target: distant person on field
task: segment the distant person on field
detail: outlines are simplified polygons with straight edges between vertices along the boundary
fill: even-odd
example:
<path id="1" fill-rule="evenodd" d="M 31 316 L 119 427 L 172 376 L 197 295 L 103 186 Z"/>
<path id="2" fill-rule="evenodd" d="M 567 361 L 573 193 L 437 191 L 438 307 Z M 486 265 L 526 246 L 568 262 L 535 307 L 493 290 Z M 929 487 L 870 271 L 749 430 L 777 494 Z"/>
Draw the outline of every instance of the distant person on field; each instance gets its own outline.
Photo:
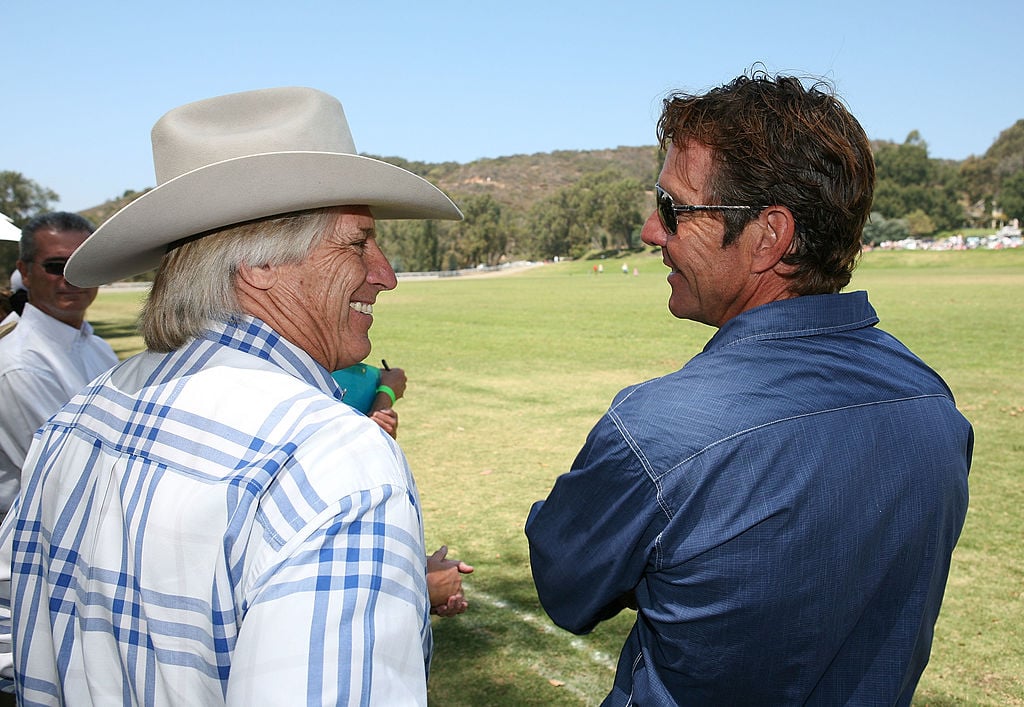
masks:
<path id="1" fill-rule="evenodd" d="M 13 679 L 20 704 L 245 705 L 425 705 L 432 640 L 422 509 L 416 485 L 402 450 L 378 425 L 344 403 L 330 372 L 353 365 L 369 355 L 374 302 L 398 282 L 376 239 L 377 219 L 459 219 L 462 213 L 441 190 L 406 170 L 358 154 L 339 101 L 310 88 L 275 88 L 221 96 L 181 106 L 159 118 L 151 133 L 158 186 L 108 219 L 66 264 L 69 281 L 89 288 L 157 268 L 139 323 L 147 348 L 94 381 L 39 430 L 25 463 L 25 486 L 0 531 L 0 569 L 10 620 L 0 623 L 0 650 L 13 644 L 13 653 L 0 651 L 0 676 Z M 447 561 L 443 596 L 458 596 L 462 584 L 457 562 Z"/>
<path id="2" fill-rule="evenodd" d="M 28 290 L 27 300 L 15 327 L 0 339 L 0 516 L 6 513 L 18 491 L 22 465 L 35 431 L 68 400 L 94 378 L 117 363 L 117 357 L 108 343 L 94 334 L 84 315 L 99 291 L 96 287 L 81 288 L 71 284 L 64 278 L 64 267 L 69 257 L 95 229 L 90 222 L 76 213 L 57 212 L 40 215 L 23 228 L 17 265 L 20 284 Z"/>
<path id="3" fill-rule="evenodd" d="M 569 472 L 558 479 L 546 501 L 535 504 L 526 525 L 533 573 L 541 603 L 556 624 L 582 634 L 629 606 L 638 611 L 605 705 L 690 705 L 909 704 L 928 657 L 953 551 L 965 519 L 974 434 L 942 379 L 895 338 L 877 328 L 878 319 L 864 292 L 839 293 L 849 283 L 872 202 L 875 171 L 869 142 L 862 128 L 827 86 L 757 71 L 702 95 L 672 94 L 664 103 L 657 136 L 667 152 L 655 191 L 657 206 L 641 231 L 644 242 L 660 247 L 668 273 L 670 313 L 718 328 L 702 351 L 677 372 L 624 389 L 590 433 Z"/>

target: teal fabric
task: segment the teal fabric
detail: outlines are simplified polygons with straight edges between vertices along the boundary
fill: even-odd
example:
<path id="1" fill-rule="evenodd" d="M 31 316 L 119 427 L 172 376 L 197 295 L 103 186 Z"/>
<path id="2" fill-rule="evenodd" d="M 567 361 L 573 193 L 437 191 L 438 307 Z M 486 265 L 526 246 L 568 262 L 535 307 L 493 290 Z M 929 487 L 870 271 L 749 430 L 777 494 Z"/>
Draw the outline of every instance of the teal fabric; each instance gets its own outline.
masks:
<path id="1" fill-rule="evenodd" d="M 376 395 L 376 389 L 380 382 L 380 369 L 371 365 L 362 363 L 336 371 L 331 374 L 335 381 L 343 391 L 343 402 L 367 414 Z"/>

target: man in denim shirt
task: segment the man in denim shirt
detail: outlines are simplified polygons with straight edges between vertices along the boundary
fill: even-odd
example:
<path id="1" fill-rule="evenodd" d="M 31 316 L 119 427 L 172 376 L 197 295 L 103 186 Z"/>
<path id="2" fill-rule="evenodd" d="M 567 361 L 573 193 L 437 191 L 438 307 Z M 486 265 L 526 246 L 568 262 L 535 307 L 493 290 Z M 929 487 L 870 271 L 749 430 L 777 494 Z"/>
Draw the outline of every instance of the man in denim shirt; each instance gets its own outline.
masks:
<path id="1" fill-rule="evenodd" d="M 705 348 L 679 371 L 623 390 L 591 432 L 571 471 L 558 479 L 547 500 L 534 505 L 526 526 L 540 602 L 557 625 L 582 634 L 629 606 L 638 616 L 619 659 L 615 682 L 605 704 L 908 704 L 927 661 L 953 550 L 966 515 L 973 434 L 942 379 L 896 339 L 874 326 L 879 321 L 864 292 L 839 293 L 849 282 L 872 201 L 874 169 L 870 145 L 860 125 L 822 83 L 807 87 L 799 79 L 754 72 L 701 96 L 676 93 L 666 99 L 657 134 L 667 154 L 656 189 L 657 207 L 642 229 L 644 242 L 661 247 L 667 267 L 671 314 L 719 328 Z"/>

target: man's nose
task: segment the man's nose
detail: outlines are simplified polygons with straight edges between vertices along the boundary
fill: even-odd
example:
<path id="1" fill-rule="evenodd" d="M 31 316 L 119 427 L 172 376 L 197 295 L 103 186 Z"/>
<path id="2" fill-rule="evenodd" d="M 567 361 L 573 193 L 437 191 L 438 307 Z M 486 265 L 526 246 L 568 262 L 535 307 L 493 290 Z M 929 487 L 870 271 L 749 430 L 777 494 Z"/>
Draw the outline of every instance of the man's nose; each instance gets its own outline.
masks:
<path id="1" fill-rule="evenodd" d="M 645 243 L 655 246 L 664 247 L 667 241 L 668 236 L 656 212 L 652 212 L 642 227 L 641 238 Z"/>

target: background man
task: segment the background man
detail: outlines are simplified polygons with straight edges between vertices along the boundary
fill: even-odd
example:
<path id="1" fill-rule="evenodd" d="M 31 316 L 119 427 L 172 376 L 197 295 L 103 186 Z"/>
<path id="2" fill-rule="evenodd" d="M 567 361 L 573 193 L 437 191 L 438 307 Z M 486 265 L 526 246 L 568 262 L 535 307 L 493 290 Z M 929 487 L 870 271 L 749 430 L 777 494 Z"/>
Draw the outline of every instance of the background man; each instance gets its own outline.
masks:
<path id="1" fill-rule="evenodd" d="M 6 293 L 5 302 L 0 302 L 0 307 L 5 305 L 9 310 L 0 322 L 0 338 L 11 331 L 19 318 L 29 296 L 20 272 L 16 269 L 11 273 L 10 282 L 10 292 Z"/>
<path id="2" fill-rule="evenodd" d="M 68 263 L 68 278 L 87 287 L 160 266 L 139 323 L 148 349 L 102 376 L 45 426 L 27 458 L 25 488 L 0 533 L 4 551 L 13 553 L 13 665 L 20 703 L 169 704 L 425 704 L 431 638 L 422 517 L 416 486 L 401 449 L 377 424 L 345 404 L 329 373 L 368 356 L 374 302 L 397 281 L 375 238 L 376 218 L 461 218 L 457 207 L 435 187 L 404 169 L 357 155 L 340 102 L 312 88 L 281 88 L 222 96 L 180 107 L 160 118 L 152 132 L 158 186 L 105 222 Z M 445 597 L 461 597 L 459 562 L 439 560 L 447 567 Z"/>
<path id="3" fill-rule="evenodd" d="M 704 349 L 678 372 L 622 390 L 592 431 L 569 473 L 558 479 L 546 502 L 535 504 L 527 523 L 533 573 L 542 604 L 557 625 L 581 634 L 630 605 L 638 609 L 637 621 L 622 651 L 608 704 L 908 704 L 927 661 L 953 548 L 964 522 L 973 435 L 942 379 L 898 341 L 875 327 L 878 319 L 863 292 L 837 294 L 848 284 L 872 201 L 875 166 L 864 130 L 826 87 L 756 72 L 700 96 L 673 94 L 665 102 L 657 133 L 667 154 L 656 190 L 657 208 L 643 227 L 643 240 L 662 249 L 670 287 L 668 307 L 674 316 L 719 327 Z"/>
<path id="4" fill-rule="evenodd" d="M 27 224 L 22 232 L 17 266 L 21 281 L 28 290 L 28 299 L 16 326 L 0 339 L 0 514 L 5 514 L 18 491 L 21 467 L 36 429 L 91 380 L 117 363 L 117 358 L 110 346 L 95 334 L 84 318 L 98 291 L 97 287 L 81 288 L 71 284 L 64 278 L 64 266 L 70 256 L 95 229 L 90 222 L 77 214 L 58 212 L 39 216 Z"/>

